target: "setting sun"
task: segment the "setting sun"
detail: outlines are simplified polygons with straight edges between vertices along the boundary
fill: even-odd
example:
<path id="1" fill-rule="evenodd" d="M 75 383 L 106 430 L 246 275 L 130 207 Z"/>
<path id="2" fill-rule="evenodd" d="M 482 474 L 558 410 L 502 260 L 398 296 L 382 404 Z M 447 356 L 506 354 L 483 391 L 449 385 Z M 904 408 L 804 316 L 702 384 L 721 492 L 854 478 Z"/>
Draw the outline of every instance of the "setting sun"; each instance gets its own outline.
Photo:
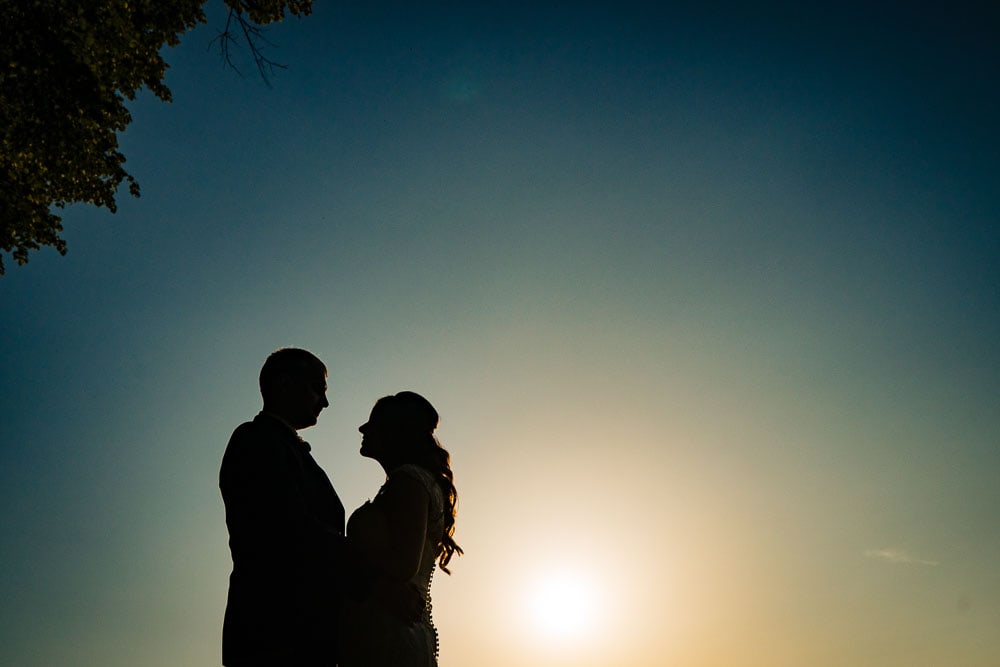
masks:
<path id="1" fill-rule="evenodd" d="M 562 571 L 549 573 L 541 577 L 530 593 L 530 621 L 534 629 L 547 640 L 577 639 L 592 629 L 597 622 L 598 608 L 598 593 L 590 578 L 578 572 Z"/>

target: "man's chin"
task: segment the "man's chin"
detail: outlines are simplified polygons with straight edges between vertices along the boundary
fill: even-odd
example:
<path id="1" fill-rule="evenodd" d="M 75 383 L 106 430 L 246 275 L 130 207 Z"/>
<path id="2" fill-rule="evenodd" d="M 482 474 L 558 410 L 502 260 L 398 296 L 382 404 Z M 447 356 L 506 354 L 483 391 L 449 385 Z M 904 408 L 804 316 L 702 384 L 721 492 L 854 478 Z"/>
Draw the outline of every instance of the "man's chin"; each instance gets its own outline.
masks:
<path id="1" fill-rule="evenodd" d="M 317 417 L 303 418 L 295 427 L 296 430 L 299 430 L 311 427 L 316 425 L 318 421 Z"/>

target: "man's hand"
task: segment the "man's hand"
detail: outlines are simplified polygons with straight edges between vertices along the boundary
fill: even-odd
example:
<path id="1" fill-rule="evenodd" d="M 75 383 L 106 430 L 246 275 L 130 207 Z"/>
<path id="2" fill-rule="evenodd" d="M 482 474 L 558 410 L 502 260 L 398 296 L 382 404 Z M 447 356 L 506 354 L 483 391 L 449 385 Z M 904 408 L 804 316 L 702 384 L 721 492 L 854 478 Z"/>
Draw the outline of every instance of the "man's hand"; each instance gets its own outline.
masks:
<path id="1" fill-rule="evenodd" d="M 380 606 L 398 618 L 409 624 L 415 623 L 421 616 L 427 606 L 424 596 L 415 584 L 395 582 L 383 577 L 376 577 L 371 592 L 372 596 Z"/>

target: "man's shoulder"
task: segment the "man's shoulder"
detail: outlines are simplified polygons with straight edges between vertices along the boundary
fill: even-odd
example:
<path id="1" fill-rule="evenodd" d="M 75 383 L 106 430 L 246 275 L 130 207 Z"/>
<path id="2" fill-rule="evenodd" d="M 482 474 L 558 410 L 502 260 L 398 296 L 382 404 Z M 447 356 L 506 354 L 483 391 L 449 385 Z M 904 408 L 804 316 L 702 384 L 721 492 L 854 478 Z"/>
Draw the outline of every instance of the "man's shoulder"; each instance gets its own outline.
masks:
<path id="1" fill-rule="evenodd" d="M 238 425 L 233 432 L 233 436 L 246 436 L 260 433 L 266 429 L 266 424 L 256 417 Z"/>
<path id="2" fill-rule="evenodd" d="M 236 427 L 229 440 L 223 460 L 259 455 L 265 452 L 283 449 L 285 437 L 280 428 L 266 420 L 257 417 L 253 420 L 245 422 Z"/>
<path id="3" fill-rule="evenodd" d="M 265 422 L 256 419 L 241 424 L 235 428 L 229 440 L 222 458 L 220 470 L 220 484 L 225 485 L 230 482 L 241 479 L 247 475 L 270 474 L 287 467 L 287 447 L 283 440 L 281 432 Z"/>
<path id="4" fill-rule="evenodd" d="M 256 440 L 281 442 L 294 436 L 294 432 L 280 422 L 275 418 L 261 412 L 251 420 L 243 423 L 236 427 L 229 442 L 237 441 Z"/>
<path id="5" fill-rule="evenodd" d="M 229 447 L 232 448 L 234 444 L 264 440 L 269 439 L 268 429 L 257 420 L 253 420 L 242 423 L 235 428 L 229 440 Z"/>

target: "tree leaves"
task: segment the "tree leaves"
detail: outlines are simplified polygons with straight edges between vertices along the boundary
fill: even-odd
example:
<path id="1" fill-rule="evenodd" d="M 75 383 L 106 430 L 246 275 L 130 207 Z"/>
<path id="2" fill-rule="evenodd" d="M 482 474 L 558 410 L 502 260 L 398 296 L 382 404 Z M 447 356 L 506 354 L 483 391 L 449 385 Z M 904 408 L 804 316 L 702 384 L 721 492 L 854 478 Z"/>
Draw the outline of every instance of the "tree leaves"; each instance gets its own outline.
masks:
<path id="1" fill-rule="evenodd" d="M 139 196 L 139 183 L 124 169 L 125 157 L 118 149 L 117 133 L 124 130 L 132 119 L 125 105 L 143 86 L 168 103 L 172 95 L 163 80 L 167 65 L 160 54 L 163 45 L 178 45 L 181 35 L 205 20 L 201 0 L 0 0 L 0 143 L 0 250 L 11 253 L 17 264 L 27 263 L 29 253 L 47 244 L 65 255 L 60 216 L 52 211 L 78 201 L 117 210 L 115 194 L 124 181 L 133 196 Z M 281 20 L 286 9 L 293 15 L 309 15 L 312 0 L 227 0 L 226 5 L 238 14 L 246 13 L 252 23 L 263 24 Z M 0 276 L 5 272 L 0 255 Z"/>

